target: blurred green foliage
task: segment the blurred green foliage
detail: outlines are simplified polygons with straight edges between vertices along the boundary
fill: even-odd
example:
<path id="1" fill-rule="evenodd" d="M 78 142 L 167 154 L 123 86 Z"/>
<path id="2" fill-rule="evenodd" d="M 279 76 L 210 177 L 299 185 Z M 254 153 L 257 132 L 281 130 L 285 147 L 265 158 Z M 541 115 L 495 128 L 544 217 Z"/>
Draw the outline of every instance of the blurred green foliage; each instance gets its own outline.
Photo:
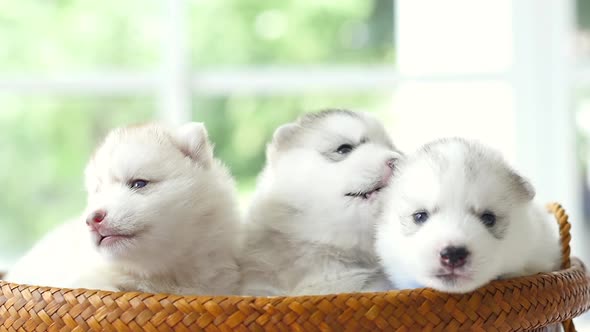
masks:
<path id="1" fill-rule="evenodd" d="M 107 131 L 114 127 L 154 119 L 157 107 L 155 96 L 116 97 L 102 96 L 33 96 L 3 94 L 0 99 L 0 183 L 4 189 L 0 199 L 0 266 L 2 257 L 15 257 L 51 227 L 81 213 L 84 206 L 83 168 L 93 149 Z M 235 0 L 196 1 L 189 1 L 190 19 L 189 29 L 192 63 L 195 68 L 254 66 L 286 64 L 293 65 L 370 64 L 391 63 L 393 58 L 393 2 L 389 0 L 360 1 L 354 0 L 279 1 Z M 164 10 L 162 1 L 118 0 L 38 0 L 0 1 L 0 75 L 33 74 L 57 75 L 64 72 L 139 71 L 158 71 L 163 37 Z M 255 96 L 210 97 L 195 95 L 193 99 L 194 119 L 205 122 L 216 147 L 216 154 L 230 166 L 244 193 L 252 189 L 256 176 L 264 162 L 264 145 L 278 125 L 296 118 L 300 113 L 330 107 L 375 110 L 390 97 L 373 93 L 265 97 Z"/>
<path id="2" fill-rule="evenodd" d="M 0 1 L 0 39 L 2 43 L 0 50 L 0 73 L 59 73 L 65 71 L 95 71 L 114 66 L 128 69 L 149 68 L 158 64 L 162 34 L 162 1 L 124 0 L 126 1 L 108 0 L 95 1 L 91 0 L 24 0 L 20 1 Z"/>
<path id="3" fill-rule="evenodd" d="M 191 10 L 192 19 L 190 23 L 193 58 L 194 64 L 201 66 L 272 64 L 321 64 L 358 63 L 376 63 L 391 62 L 393 58 L 393 0 L 356 1 L 356 0 L 274 1 L 271 6 L 267 1 L 239 1 L 194 1 Z"/>

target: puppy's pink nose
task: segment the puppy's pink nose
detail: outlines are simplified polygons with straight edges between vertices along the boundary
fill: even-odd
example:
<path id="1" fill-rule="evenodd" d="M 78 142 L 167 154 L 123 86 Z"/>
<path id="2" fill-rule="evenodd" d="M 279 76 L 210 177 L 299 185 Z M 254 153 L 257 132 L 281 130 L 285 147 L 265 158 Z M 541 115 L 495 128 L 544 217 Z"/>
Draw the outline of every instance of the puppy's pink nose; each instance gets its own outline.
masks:
<path id="1" fill-rule="evenodd" d="M 100 209 L 95 211 L 88 216 L 86 220 L 86 224 L 90 226 L 94 224 L 98 224 L 104 220 L 107 214 L 108 213 L 104 210 Z"/>

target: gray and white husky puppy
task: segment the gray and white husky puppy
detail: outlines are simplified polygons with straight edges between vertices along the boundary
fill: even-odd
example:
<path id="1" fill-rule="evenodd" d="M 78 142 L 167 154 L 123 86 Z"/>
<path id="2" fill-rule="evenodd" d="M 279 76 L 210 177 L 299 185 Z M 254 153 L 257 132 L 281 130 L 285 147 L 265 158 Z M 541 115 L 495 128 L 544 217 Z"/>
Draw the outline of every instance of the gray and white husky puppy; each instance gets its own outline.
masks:
<path id="1" fill-rule="evenodd" d="M 242 295 L 297 295 L 379 290 L 386 287 L 387 281 L 380 269 L 374 250 L 374 229 L 376 220 L 380 218 L 386 201 L 381 190 L 388 186 L 397 160 L 401 157 L 381 123 L 370 114 L 341 110 L 328 110 L 306 114 L 293 123 L 285 124 L 277 129 L 267 149 L 267 163 L 259 179 L 255 194 L 246 218 L 245 235 L 240 261 L 242 273 Z"/>
<path id="2" fill-rule="evenodd" d="M 396 288 L 430 287 L 442 291 L 456 293 L 469 292 L 495 279 L 527 275 L 555 270 L 559 267 L 560 250 L 556 223 L 543 208 L 534 202 L 535 191 L 531 184 L 507 165 L 500 153 L 478 143 L 456 138 L 436 141 L 426 145 L 398 164 L 390 186 L 396 189 L 388 193 L 387 211 L 377 226 L 376 250 L 387 274 Z"/>

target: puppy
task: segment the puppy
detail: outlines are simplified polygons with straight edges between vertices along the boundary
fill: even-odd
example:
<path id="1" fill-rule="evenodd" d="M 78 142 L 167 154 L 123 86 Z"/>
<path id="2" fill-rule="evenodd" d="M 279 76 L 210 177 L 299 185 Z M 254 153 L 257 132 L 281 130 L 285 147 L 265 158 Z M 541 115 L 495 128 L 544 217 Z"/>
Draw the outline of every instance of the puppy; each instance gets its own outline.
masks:
<path id="1" fill-rule="evenodd" d="M 376 251 L 390 280 L 398 288 L 430 287 L 444 292 L 461 293 L 472 291 L 495 279 L 526 275 L 554 270 L 559 267 L 560 249 L 556 224 L 542 208 L 533 202 L 535 192 L 531 184 L 509 167 L 499 153 L 477 143 L 459 139 L 445 139 L 428 144 L 397 165 L 392 183 L 393 190 L 388 195 L 387 211 L 377 226 Z"/>
<path id="2" fill-rule="evenodd" d="M 85 174 L 88 199 L 84 220 L 87 230 L 75 233 L 74 237 L 89 237 L 89 253 L 80 257 L 93 260 L 88 268 L 88 262 L 81 262 L 74 276 L 67 276 L 71 283 L 65 286 L 112 290 L 183 294 L 231 294 L 237 291 L 239 275 L 235 254 L 239 223 L 234 182 L 227 170 L 213 155 L 212 146 L 208 139 L 205 127 L 199 123 L 190 123 L 174 130 L 155 125 L 149 125 L 116 129 L 109 134 L 88 163 Z M 70 237 L 50 241 L 76 244 Z M 72 250 L 83 250 L 73 245 Z"/>
<path id="3" fill-rule="evenodd" d="M 367 114 L 341 110 L 330 110 L 302 116 L 297 122 L 284 125 L 275 131 L 272 141 L 267 148 L 267 164 L 259 178 L 258 185 L 246 219 L 245 234 L 240 262 L 243 276 L 242 295 L 296 295 L 378 290 L 389 283 L 380 269 L 374 251 L 374 223 L 380 216 L 385 202 L 381 192 L 388 185 L 395 163 L 400 156 L 383 127 L 375 118 Z"/>

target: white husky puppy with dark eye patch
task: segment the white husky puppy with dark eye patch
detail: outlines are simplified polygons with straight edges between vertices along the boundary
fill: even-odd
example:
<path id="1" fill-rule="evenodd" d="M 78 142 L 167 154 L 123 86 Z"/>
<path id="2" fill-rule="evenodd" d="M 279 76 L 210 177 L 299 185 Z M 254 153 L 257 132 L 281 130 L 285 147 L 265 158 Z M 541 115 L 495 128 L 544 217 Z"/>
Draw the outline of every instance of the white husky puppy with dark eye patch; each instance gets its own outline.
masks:
<path id="1" fill-rule="evenodd" d="M 253 295 L 285 295 L 318 294 L 382 289 L 387 281 L 380 271 L 374 251 L 374 223 L 380 216 L 385 202 L 381 190 L 388 185 L 395 163 L 400 156 L 383 127 L 375 118 L 367 114 L 340 110 L 330 110 L 304 115 L 296 122 L 284 125 L 276 130 L 272 141 L 267 148 L 267 165 L 262 173 L 247 217 L 245 245 L 241 252 L 242 294 Z"/>
<path id="2" fill-rule="evenodd" d="M 387 210 L 377 228 L 376 250 L 387 274 L 396 288 L 428 287 L 447 292 L 460 293 L 472 291 L 495 279 L 526 275 L 554 270 L 559 267 L 560 250 L 556 223 L 543 208 L 532 201 L 535 195 L 533 186 L 509 167 L 498 152 L 474 142 L 458 139 L 445 139 L 428 144 L 399 164 L 393 179 Z"/>
<path id="3" fill-rule="evenodd" d="M 69 232 L 56 232 L 67 237 L 53 240 L 74 244 L 72 237 L 90 237 L 90 251 L 79 253 L 79 264 L 73 261 L 67 277 L 71 284 L 62 286 L 178 294 L 231 294 L 237 292 L 239 273 L 235 256 L 239 220 L 233 180 L 225 167 L 213 157 L 212 146 L 208 139 L 205 127 L 199 123 L 190 123 L 174 130 L 155 125 L 149 125 L 116 129 L 110 133 L 91 159 L 86 169 L 88 200 L 85 216 L 81 222 L 86 224 L 86 230 L 67 224 Z M 83 250 L 74 245 L 71 250 Z"/>

